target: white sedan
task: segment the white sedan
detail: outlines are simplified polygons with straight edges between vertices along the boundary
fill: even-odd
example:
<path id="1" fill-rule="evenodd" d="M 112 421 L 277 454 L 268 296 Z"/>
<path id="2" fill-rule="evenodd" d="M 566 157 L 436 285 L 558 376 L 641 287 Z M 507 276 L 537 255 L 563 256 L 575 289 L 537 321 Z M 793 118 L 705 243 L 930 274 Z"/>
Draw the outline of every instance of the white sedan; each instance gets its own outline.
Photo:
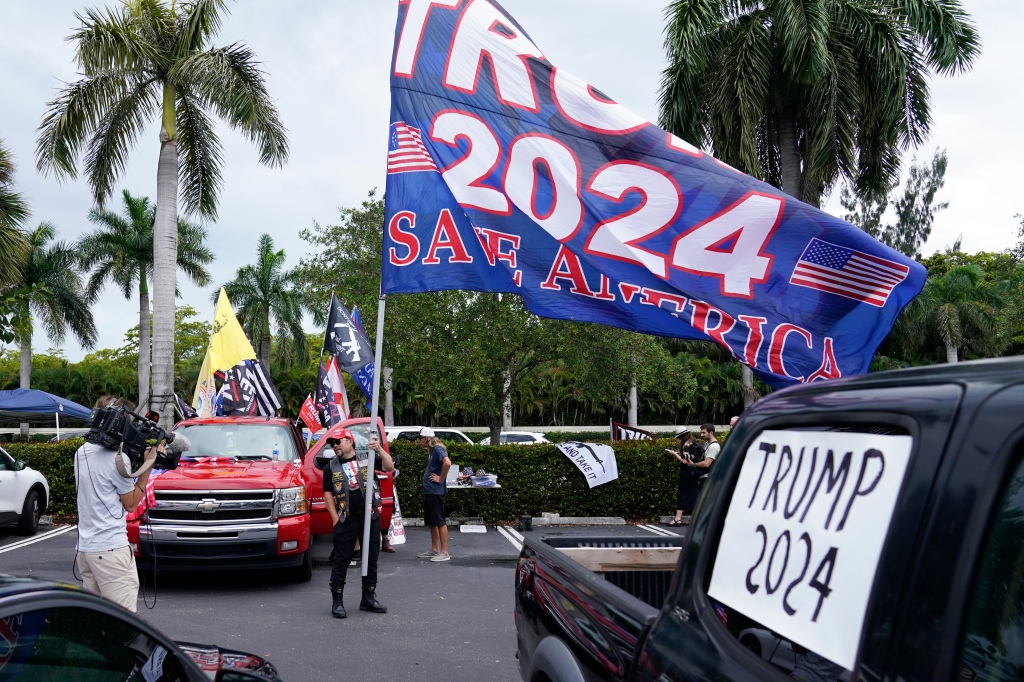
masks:
<path id="1" fill-rule="evenodd" d="M 386 427 L 385 430 L 386 437 L 389 443 L 398 440 L 418 440 L 420 429 L 419 425 L 409 427 Z M 443 441 L 459 443 L 473 443 L 473 441 L 461 431 L 456 429 L 440 428 L 434 428 L 436 437 Z"/>
<path id="2" fill-rule="evenodd" d="M 22 461 L 17 461 L 0 447 L 0 524 L 17 523 L 19 532 L 29 536 L 36 532 L 41 515 L 48 505 L 49 499 L 49 489 L 47 480 L 41 473 L 29 467 Z"/>
<path id="3" fill-rule="evenodd" d="M 503 445 L 507 444 L 528 445 L 551 442 L 543 434 L 539 433 L 522 431 L 508 431 L 500 433 L 499 439 L 499 444 Z M 491 440 L 489 436 L 480 441 L 479 445 L 491 445 Z"/>

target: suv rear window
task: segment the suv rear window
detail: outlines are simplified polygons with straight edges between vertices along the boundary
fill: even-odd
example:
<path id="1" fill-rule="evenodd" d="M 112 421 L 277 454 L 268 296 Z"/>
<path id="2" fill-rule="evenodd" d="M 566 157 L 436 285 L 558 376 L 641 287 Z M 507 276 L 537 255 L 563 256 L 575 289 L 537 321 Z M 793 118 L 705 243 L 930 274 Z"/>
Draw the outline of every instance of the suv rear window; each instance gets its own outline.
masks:
<path id="1" fill-rule="evenodd" d="M 185 455 L 191 457 L 231 457 L 241 460 L 271 460 L 274 447 L 279 448 L 279 460 L 289 461 L 297 457 L 290 429 L 281 425 L 250 423 L 211 423 L 182 426 L 174 432 L 184 434 L 192 445 Z"/>

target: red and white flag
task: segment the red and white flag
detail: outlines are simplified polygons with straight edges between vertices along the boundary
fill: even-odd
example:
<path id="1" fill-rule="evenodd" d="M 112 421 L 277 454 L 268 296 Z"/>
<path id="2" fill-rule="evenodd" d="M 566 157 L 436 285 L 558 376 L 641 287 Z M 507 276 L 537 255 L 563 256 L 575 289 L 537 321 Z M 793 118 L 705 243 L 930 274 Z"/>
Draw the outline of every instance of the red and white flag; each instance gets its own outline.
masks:
<path id="1" fill-rule="evenodd" d="M 321 423 L 311 396 L 307 396 L 300 409 L 299 417 L 312 433 L 317 433 L 323 426 Z"/>
<path id="2" fill-rule="evenodd" d="M 335 402 L 342 420 L 349 419 L 351 414 L 349 402 L 345 385 L 338 366 L 336 358 L 332 356 L 328 364 L 327 371 L 327 376 L 330 383 Z"/>
<path id="3" fill-rule="evenodd" d="M 387 169 L 387 174 L 422 171 L 438 171 L 437 167 L 422 142 L 420 130 L 407 125 L 403 122 L 391 123 L 388 152 Z"/>

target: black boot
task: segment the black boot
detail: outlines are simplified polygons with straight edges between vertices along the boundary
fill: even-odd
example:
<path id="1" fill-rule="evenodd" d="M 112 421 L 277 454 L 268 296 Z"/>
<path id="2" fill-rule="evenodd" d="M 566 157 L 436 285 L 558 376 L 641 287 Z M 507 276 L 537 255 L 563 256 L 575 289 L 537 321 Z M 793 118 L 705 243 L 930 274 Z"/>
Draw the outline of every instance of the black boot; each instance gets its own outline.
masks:
<path id="1" fill-rule="evenodd" d="M 347 613 L 344 606 L 343 599 L 344 586 L 331 588 L 332 598 L 332 616 L 335 618 L 343 619 L 347 617 Z"/>
<path id="2" fill-rule="evenodd" d="M 364 586 L 362 589 L 362 598 L 359 607 L 360 610 L 383 614 L 387 612 L 387 608 L 378 602 L 375 596 L 375 587 L 371 586 Z"/>

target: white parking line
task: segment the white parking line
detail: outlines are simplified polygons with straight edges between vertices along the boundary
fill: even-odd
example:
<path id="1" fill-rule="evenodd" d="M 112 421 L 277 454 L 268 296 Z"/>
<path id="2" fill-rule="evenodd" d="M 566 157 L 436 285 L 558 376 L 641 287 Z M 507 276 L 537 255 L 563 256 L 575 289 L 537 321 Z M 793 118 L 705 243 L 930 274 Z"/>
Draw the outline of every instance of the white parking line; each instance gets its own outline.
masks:
<path id="1" fill-rule="evenodd" d="M 43 534 L 21 541 L 0 547 L 0 554 L 15 550 L 71 531 L 76 529 L 77 525 L 72 525 L 58 528 Z"/>
<path id="2" fill-rule="evenodd" d="M 506 527 L 506 529 L 520 544 L 524 543 L 525 539 L 523 535 L 514 527 Z"/>
<path id="3" fill-rule="evenodd" d="M 517 540 L 511 533 L 515 531 L 511 531 L 505 527 L 498 525 L 497 530 L 515 547 L 517 551 L 521 551 L 522 547 L 522 542 Z"/>
<path id="4" fill-rule="evenodd" d="M 658 535 L 672 537 L 682 537 L 678 534 L 659 527 L 648 524 L 638 524 L 637 528 L 638 527 Z"/>

